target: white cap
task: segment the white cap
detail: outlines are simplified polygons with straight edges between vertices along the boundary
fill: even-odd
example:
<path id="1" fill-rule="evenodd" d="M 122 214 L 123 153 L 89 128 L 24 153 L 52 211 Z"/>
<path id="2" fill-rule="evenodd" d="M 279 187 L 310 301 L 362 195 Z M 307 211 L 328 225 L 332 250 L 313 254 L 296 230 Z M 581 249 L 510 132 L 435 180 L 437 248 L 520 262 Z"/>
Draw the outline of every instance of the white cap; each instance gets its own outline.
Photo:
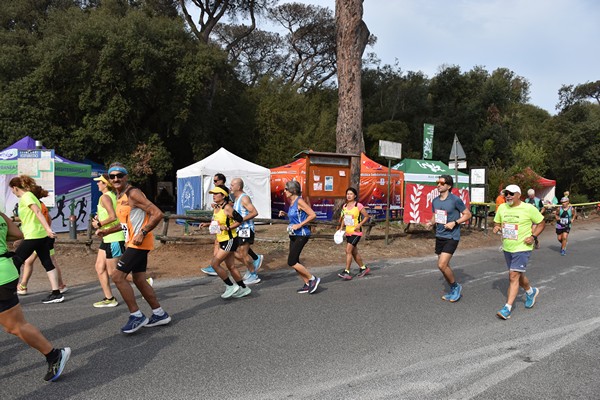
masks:
<path id="1" fill-rule="evenodd" d="M 521 194 L 522 193 L 520 187 L 516 185 L 512 184 L 510 185 L 509 185 L 502 191 L 504 192 L 509 191 L 507 192 L 517 193 Z"/>

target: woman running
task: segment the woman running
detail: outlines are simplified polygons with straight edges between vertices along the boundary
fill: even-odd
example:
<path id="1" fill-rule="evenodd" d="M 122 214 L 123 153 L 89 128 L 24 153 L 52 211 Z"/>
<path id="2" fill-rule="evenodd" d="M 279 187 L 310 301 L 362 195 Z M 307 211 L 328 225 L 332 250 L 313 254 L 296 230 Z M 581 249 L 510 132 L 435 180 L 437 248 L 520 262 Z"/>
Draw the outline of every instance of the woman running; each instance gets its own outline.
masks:
<path id="1" fill-rule="evenodd" d="M 97 210 L 99 211 L 92 221 L 92 227 L 96 229 L 95 234 L 102 238 L 102 242 L 99 247 L 95 267 L 104 296 L 104 299 L 92 305 L 97 308 L 106 307 L 115 307 L 119 304 L 114 297 L 110 285 L 110 279 L 117 266 L 119 259 L 125 250 L 125 239 L 124 232 L 121 230 L 105 235 L 101 235 L 101 231 L 109 229 L 120 224 L 116 214 L 117 201 L 113 186 L 110 182 L 108 174 L 105 173 L 94 179 L 97 183 L 98 188 L 102 194 L 99 200 Z"/>
<path id="2" fill-rule="evenodd" d="M 218 275 L 224 282 L 226 286 L 226 291 L 220 296 L 224 299 L 245 297 L 251 293 L 251 289 L 244 284 L 242 276 L 234 265 L 235 259 L 235 253 L 239 244 L 239 240 L 236 230 L 243 220 L 242 216 L 234 210 L 229 198 L 229 191 L 225 185 L 218 185 L 208 192 L 213 195 L 213 215 L 211 223 L 204 223 L 200 225 L 204 227 L 209 227 L 209 232 L 216 235 L 216 240 L 219 246 L 217 250 L 214 254 L 210 264 Z M 224 261 L 230 273 L 220 265 Z M 235 282 L 230 281 L 229 273 L 231 274 Z"/>
<path id="3" fill-rule="evenodd" d="M 18 208 L 18 212 L 21 223 L 21 229 L 23 233 L 24 239 L 16 250 L 13 260 L 18 271 L 27 258 L 35 251 L 46 271 L 51 284 L 52 291 L 50 295 L 41 302 L 46 304 L 64 302 L 64 296 L 60 293 L 58 272 L 54 265 L 50 256 L 50 249 L 52 246 L 52 239 L 56 238 L 56 234 L 52 230 L 42 213 L 40 202 L 32 191 L 38 190 L 38 186 L 33 178 L 26 175 L 21 175 L 10 180 L 9 185 L 14 195 L 19 198 Z"/>
<path id="4" fill-rule="evenodd" d="M 568 196 L 561 198 L 561 206 L 557 209 L 555 213 L 556 225 L 556 229 L 557 239 L 561 245 L 561 249 L 560 252 L 562 256 L 566 256 L 566 249 L 568 241 L 568 237 L 572 224 L 572 223 L 576 216 L 576 211 L 570 204 Z"/>
<path id="5" fill-rule="evenodd" d="M 290 202 L 290 206 L 287 213 L 280 211 L 279 216 L 287 216 L 289 220 L 288 230 L 290 242 L 288 260 L 288 265 L 294 269 L 304 282 L 304 286 L 297 291 L 297 293 L 315 293 L 321 280 L 311 274 L 305 266 L 301 264 L 299 258 L 302 250 L 308 241 L 311 233 L 308 223 L 316 218 L 316 214 L 308 204 L 301 197 L 301 189 L 300 184 L 296 181 L 288 181 L 283 192 Z"/>
<path id="6" fill-rule="evenodd" d="M 37 254 L 35 251 L 23 264 L 21 273 L 20 282 L 17 287 L 17 294 L 22 296 L 28 293 L 27 287 L 33 271 L 33 267 L 34 263 L 37 258 Z M 41 199 L 48 196 L 48 192 L 39 186 L 35 186 L 32 191 L 39 201 L 40 199 L 41 211 L 49 226 L 51 226 L 51 220 L 47 206 L 41 201 Z M 61 270 L 57 263 L 55 256 L 55 251 L 54 247 L 55 239 L 50 239 L 50 256 L 58 274 L 59 288 L 60 294 L 64 293 L 68 290 L 67 286 L 63 282 Z"/>
<path id="7" fill-rule="evenodd" d="M 0 212 L 0 325 L 9 333 L 18 337 L 29 346 L 37 350 L 45 356 L 48 363 L 48 371 L 44 377 L 45 381 L 55 381 L 62 373 L 71 353 L 70 347 L 55 349 L 36 327 L 26 321 L 16 292 L 19 273 L 12 260 L 13 253 L 8 252 L 7 241 L 13 241 L 23 239 L 23 234 L 16 225 L 4 214 Z"/>
<path id="8" fill-rule="evenodd" d="M 343 207 L 342 212 L 340 225 L 338 231 L 345 227 L 347 244 L 346 249 L 346 269 L 337 275 L 344 280 L 351 280 L 353 276 L 350 272 L 353 258 L 358 265 L 360 269 L 356 277 L 362 277 L 366 275 L 370 272 L 370 268 L 366 266 L 358 252 L 357 245 L 363 234 L 362 227 L 370 218 L 365 207 L 357 201 L 358 197 L 358 193 L 355 188 L 349 187 L 346 192 L 346 199 L 347 201 Z"/>

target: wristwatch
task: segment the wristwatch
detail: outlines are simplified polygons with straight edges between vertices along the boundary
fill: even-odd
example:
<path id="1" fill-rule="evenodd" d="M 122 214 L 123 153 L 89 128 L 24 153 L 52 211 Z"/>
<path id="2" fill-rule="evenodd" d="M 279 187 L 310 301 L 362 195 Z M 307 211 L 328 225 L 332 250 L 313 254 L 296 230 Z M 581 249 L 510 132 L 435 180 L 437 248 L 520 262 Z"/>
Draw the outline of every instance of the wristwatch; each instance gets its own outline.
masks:
<path id="1" fill-rule="evenodd" d="M 142 228 L 141 233 L 144 235 L 142 236 L 146 236 L 149 232 L 143 229 Z"/>
<path id="2" fill-rule="evenodd" d="M 534 240 L 538 238 L 537 236 L 532 234 L 531 236 L 535 239 Z"/>

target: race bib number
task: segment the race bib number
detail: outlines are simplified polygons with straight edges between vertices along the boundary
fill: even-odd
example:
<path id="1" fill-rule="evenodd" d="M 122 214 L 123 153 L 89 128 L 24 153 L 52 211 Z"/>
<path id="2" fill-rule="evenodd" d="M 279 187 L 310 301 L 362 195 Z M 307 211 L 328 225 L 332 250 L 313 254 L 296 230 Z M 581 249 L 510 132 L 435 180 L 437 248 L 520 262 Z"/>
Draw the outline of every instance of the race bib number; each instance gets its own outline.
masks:
<path id="1" fill-rule="evenodd" d="M 354 219 L 352 215 L 345 215 L 344 218 L 344 224 L 347 226 L 354 226 Z"/>
<path id="2" fill-rule="evenodd" d="M 212 234 L 217 234 L 221 233 L 221 231 L 218 221 L 211 221 L 211 223 L 209 227 L 209 233 Z"/>
<path id="3" fill-rule="evenodd" d="M 518 238 L 518 224 L 509 224 L 505 223 L 503 226 L 502 231 L 502 235 L 503 239 L 512 240 L 517 240 Z"/>
<path id="4" fill-rule="evenodd" d="M 567 227 L 569 224 L 569 218 L 560 218 L 560 222 L 559 220 L 560 225 L 565 226 L 563 227 Z"/>
<path id="5" fill-rule="evenodd" d="M 250 238 L 251 230 L 250 228 L 241 228 L 239 229 L 238 230 L 238 236 L 241 238 Z"/>
<path id="6" fill-rule="evenodd" d="M 129 236 L 127 224 L 123 223 L 120 224 L 124 234 L 125 239 L 125 243 L 128 243 L 129 240 Z"/>
<path id="7" fill-rule="evenodd" d="M 447 222 L 447 211 L 445 210 L 436 210 L 435 213 L 435 222 L 440 224 L 444 224 L 444 226 Z"/>

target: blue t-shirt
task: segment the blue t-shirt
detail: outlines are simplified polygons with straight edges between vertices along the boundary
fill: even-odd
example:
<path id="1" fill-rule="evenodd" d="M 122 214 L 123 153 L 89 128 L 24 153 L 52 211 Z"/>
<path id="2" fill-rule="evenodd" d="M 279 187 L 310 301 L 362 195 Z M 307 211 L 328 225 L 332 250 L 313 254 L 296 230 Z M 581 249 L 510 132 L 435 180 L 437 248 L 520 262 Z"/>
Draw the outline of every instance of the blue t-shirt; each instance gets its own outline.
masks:
<path id="1" fill-rule="evenodd" d="M 290 224 L 291 225 L 299 224 L 307 218 L 307 214 L 303 211 L 298 208 L 298 202 L 299 198 L 297 198 L 292 205 L 290 205 L 288 212 L 288 216 Z M 309 227 L 305 225 L 298 229 L 293 231 L 293 234 L 299 236 L 310 236 L 311 232 Z"/>
<path id="2" fill-rule="evenodd" d="M 451 193 L 449 193 L 445 200 L 441 200 L 439 196 L 432 201 L 432 211 L 434 215 L 436 223 L 436 237 L 456 240 L 460 240 L 460 224 L 457 224 L 453 229 L 449 230 L 445 229 L 444 225 L 449 222 L 454 221 L 460 218 L 462 213 L 466 208 L 464 202 L 457 196 Z"/>

